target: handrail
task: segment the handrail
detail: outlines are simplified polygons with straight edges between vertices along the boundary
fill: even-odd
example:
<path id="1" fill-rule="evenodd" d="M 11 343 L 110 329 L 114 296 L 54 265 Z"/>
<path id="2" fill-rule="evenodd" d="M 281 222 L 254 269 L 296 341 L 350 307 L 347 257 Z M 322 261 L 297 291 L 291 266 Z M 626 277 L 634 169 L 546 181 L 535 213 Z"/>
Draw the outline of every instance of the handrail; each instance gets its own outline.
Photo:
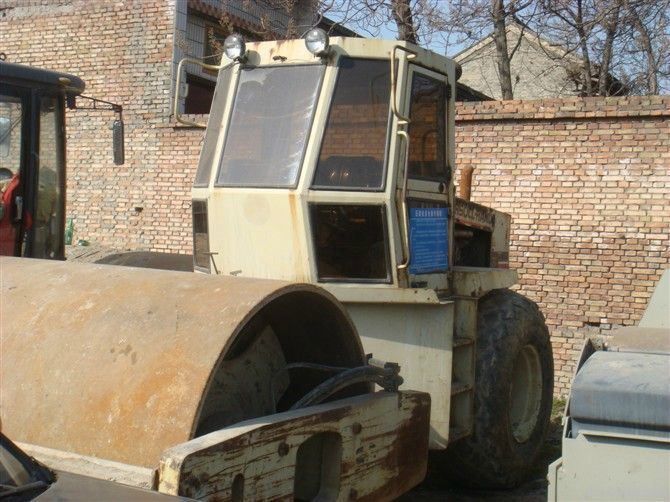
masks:
<path id="1" fill-rule="evenodd" d="M 404 138 L 406 145 L 405 145 L 403 181 L 401 200 L 403 229 L 404 237 L 402 241 L 404 258 L 403 262 L 397 265 L 397 270 L 404 270 L 409 266 L 411 255 L 409 240 L 409 224 L 408 217 L 407 196 L 408 174 L 409 146 L 409 136 L 407 132 L 403 130 L 397 132 L 397 136 Z"/>
<path id="2" fill-rule="evenodd" d="M 397 136 L 402 137 L 405 142 L 405 148 L 403 166 L 403 180 L 401 196 L 402 221 L 404 234 L 402 243 L 404 259 L 401 263 L 397 265 L 397 270 L 403 270 L 408 267 L 411 259 L 411 253 L 409 239 L 409 230 L 408 211 L 407 196 L 409 151 L 410 139 L 407 131 L 403 129 L 396 130 Z M 392 50 L 391 55 L 391 106 L 392 112 L 397 119 L 397 124 L 398 128 L 410 125 L 410 118 L 401 114 L 398 110 L 397 101 L 397 89 L 396 68 L 395 63 L 397 50 L 401 50 L 407 53 L 407 59 L 413 59 L 418 53 L 400 45 L 395 45 Z"/>
<path id="3" fill-rule="evenodd" d="M 179 111 L 180 93 L 180 83 L 182 68 L 184 63 L 196 64 L 207 70 L 218 71 L 225 67 L 222 65 L 212 65 L 204 63 L 199 60 L 187 57 L 180 60 L 177 70 L 175 86 L 176 84 L 173 106 L 173 115 L 177 121 L 183 124 L 201 128 L 206 128 L 206 123 L 201 123 L 182 118 Z"/>
<path id="4" fill-rule="evenodd" d="M 418 53 L 400 45 L 395 45 L 392 50 L 391 55 L 391 76 L 390 74 L 391 82 L 391 106 L 393 114 L 398 118 L 398 125 L 407 125 L 410 121 L 409 117 L 405 117 L 398 112 L 397 103 L 397 97 L 396 92 L 397 88 L 395 63 L 397 50 L 401 50 L 407 53 L 407 59 L 413 59 Z"/>

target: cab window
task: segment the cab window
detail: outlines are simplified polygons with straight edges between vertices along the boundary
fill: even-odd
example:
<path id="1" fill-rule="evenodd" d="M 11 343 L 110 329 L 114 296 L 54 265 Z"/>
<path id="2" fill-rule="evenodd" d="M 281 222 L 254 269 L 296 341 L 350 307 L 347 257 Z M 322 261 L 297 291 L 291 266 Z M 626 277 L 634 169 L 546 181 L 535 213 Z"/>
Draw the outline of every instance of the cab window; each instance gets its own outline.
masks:
<path id="1" fill-rule="evenodd" d="M 37 195 L 35 211 L 33 216 L 32 231 L 34 231 L 32 256 L 39 258 L 54 258 L 63 254 L 64 212 L 64 166 L 61 147 L 63 143 L 62 134 L 63 134 L 59 99 L 55 97 L 42 97 L 40 104 L 39 163 Z"/>
<path id="2" fill-rule="evenodd" d="M 0 255 L 12 255 L 16 253 L 18 234 L 18 227 L 16 210 L 16 197 L 20 195 L 19 188 L 19 181 L 21 161 L 22 140 L 21 136 L 22 132 L 23 107 L 20 98 L 11 96 L 0 95 Z"/>
<path id="3" fill-rule="evenodd" d="M 385 207 L 380 205 L 311 204 L 310 209 L 311 222 L 313 230 L 318 279 L 327 282 L 390 282 L 391 278 L 388 252 Z"/>
<path id="4" fill-rule="evenodd" d="M 390 116 L 389 110 L 390 88 L 390 64 L 388 60 L 367 60 L 347 58 L 341 58 L 339 63 L 338 78 L 325 130 L 313 185 L 317 189 L 378 190 L 383 189 L 384 171 L 387 147 L 387 133 Z"/>
<path id="5" fill-rule="evenodd" d="M 447 88 L 446 83 L 418 73 L 414 73 L 412 82 L 410 112 L 408 173 L 410 178 L 425 179 L 439 181 L 446 181 L 449 176 L 446 159 L 446 122 Z"/>
<path id="6" fill-rule="evenodd" d="M 295 187 L 299 174 L 318 96 L 324 66 L 320 65 L 242 68 L 233 104 L 232 113 L 220 163 L 216 186 L 230 186 L 263 188 L 274 187 Z"/>
<path id="7" fill-rule="evenodd" d="M 230 86 L 232 67 L 228 67 L 221 70 L 218 80 L 209 112 L 210 114 L 204 140 L 202 155 L 201 155 L 194 182 L 194 187 L 205 187 L 209 185 L 213 160 L 216 152 L 217 141 L 221 130 L 225 100 Z"/>

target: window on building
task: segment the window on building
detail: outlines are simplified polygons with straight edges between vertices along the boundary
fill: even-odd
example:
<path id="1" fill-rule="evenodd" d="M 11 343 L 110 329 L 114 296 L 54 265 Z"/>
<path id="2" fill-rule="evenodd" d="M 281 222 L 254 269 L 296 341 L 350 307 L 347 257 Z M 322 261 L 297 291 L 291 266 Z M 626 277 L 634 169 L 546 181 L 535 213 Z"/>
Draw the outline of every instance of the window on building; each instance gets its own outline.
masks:
<path id="1" fill-rule="evenodd" d="M 203 63 L 213 65 L 220 64 L 225 38 L 232 32 L 241 33 L 246 41 L 258 40 L 259 36 L 240 26 L 223 26 L 216 18 L 192 8 L 189 6 L 186 29 L 183 34 L 186 47 L 181 48 L 180 58 L 185 56 L 197 59 L 201 59 Z M 183 114 L 209 114 L 212 103 L 218 72 L 194 65 L 187 65 L 184 81 L 188 84 L 188 93 L 184 98 L 184 105 Z"/>
<path id="2" fill-rule="evenodd" d="M 203 48 L 204 46 L 203 63 L 215 65 L 220 64 L 220 59 L 223 49 L 223 44 L 226 37 L 230 34 L 229 30 L 224 30 L 221 26 L 217 26 L 211 23 L 207 23 L 205 26 L 204 41 Z M 209 70 L 203 70 L 207 72 L 215 74 L 216 72 Z M 246 36 L 244 40 L 248 40 Z"/>
<path id="3" fill-rule="evenodd" d="M 189 114 L 208 114 L 210 110 L 216 82 L 187 73 L 186 80 L 188 87 L 188 93 L 185 99 L 185 104 L 184 113 Z"/>

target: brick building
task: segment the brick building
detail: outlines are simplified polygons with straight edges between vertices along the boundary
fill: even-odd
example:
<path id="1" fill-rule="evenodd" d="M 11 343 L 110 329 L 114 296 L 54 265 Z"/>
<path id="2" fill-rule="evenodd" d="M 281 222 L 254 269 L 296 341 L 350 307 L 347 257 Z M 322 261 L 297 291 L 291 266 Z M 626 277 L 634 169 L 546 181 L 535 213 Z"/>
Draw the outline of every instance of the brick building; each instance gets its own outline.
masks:
<path id="1" fill-rule="evenodd" d="M 513 214 L 511 266 L 520 269 L 521 291 L 540 303 L 552 330 L 557 363 L 557 391 L 564 393 L 584 332 L 602 332 L 616 325 L 634 324 L 640 317 L 661 269 L 669 265 L 668 238 L 670 231 L 670 98 L 666 97 L 570 99 L 561 101 L 459 103 L 457 127 L 457 163 L 476 167 L 472 199 Z M 126 164 L 118 167 L 112 164 L 110 127 L 114 114 L 68 111 L 68 216 L 74 218 L 75 236 L 119 248 L 191 253 L 191 226 L 190 189 L 202 143 L 203 130 L 176 125 L 170 111 L 176 61 L 181 55 L 205 56 L 209 28 L 219 24 L 210 0 L 131 0 L 112 2 L 76 0 L 0 0 L 0 50 L 11 61 L 76 73 L 86 81 L 88 95 L 123 104 L 126 133 Z M 188 68 L 189 96 L 205 95 L 213 76 Z M 260 18 L 252 13 L 238 22 L 252 32 Z"/>
<path id="2" fill-rule="evenodd" d="M 126 137 L 126 163 L 122 166 L 113 166 L 111 151 L 111 125 L 113 114 L 104 112 L 68 111 L 68 216 L 74 219 L 75 239 L 83 238 L 118 248 L 191 252 L 190 188 L 202 142 L 202 130 L 180 126 L 170 117 L 177 61 L 184 56 L 199 58 L 212 56 L 211 39 L 224 37 L 227 28 L 219 23 L 220 18 L 252 38 L 279 37 L 310 22 L 309 1 L 294 13 L 269 8 L 262 0 L 246 3 L 244 11 L 239 9 L 241 2 L 225 2 L 221 0 L 128 0 L 113 2 L 102 0 L 2 0 L 0 4 L 0 49 L 9 61 L 73 73 L 83 78 L 87 86 L 85 94 L 123 105 Z M 183 79 L 189 84 L 187 98 L 180 105 L 188 112 L 208 112 L 215 76 L 189 66 Z"/>

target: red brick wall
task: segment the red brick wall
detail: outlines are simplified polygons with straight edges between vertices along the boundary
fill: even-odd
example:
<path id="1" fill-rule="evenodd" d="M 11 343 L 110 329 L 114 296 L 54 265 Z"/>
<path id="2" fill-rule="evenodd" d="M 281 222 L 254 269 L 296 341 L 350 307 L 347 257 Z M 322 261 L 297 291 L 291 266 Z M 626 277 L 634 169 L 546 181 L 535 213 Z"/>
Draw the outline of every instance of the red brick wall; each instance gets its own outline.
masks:
<path id="1" fill-rule="evenodd" d="M 566 393 L 585 334 L 603 334 L 615 326 L 637 324 L 657 280 L 670 263 L 670 97 L 597 98 L 530 101 L 463 103 L 457 106 L 457 166 L 474 166 L 472 200 L 513 215 L 510 266 L 519 271 L 520 291 L 539 303 L 551 330 L 556 364 L 556 393 Z"/>
<path id="2" fill-rule="evenodd" d="M 174 0 L 130 0 L 115 2 L 99 0 L 63 0 L 33 1 L 18 0 L 8 3 L 0 18 L 0 51 L 5 52 L 8 61 L 74 73 L 86 81 L 86 95 L 122 104 L 126 137 L 126 164 L 116 167 L 112 161 L 112 112 L 68 111 L 68 216 L 74 218 L 75 238 L 99 242 L 119 249 L 137 249 L 191 251 L 190 183 L 194 175 L 203 135 L 200 129 L 175 128 L 170 119 L 170 95 L 175 7 Z M 90 105 L 82 99 L 81 106 Z"/>

